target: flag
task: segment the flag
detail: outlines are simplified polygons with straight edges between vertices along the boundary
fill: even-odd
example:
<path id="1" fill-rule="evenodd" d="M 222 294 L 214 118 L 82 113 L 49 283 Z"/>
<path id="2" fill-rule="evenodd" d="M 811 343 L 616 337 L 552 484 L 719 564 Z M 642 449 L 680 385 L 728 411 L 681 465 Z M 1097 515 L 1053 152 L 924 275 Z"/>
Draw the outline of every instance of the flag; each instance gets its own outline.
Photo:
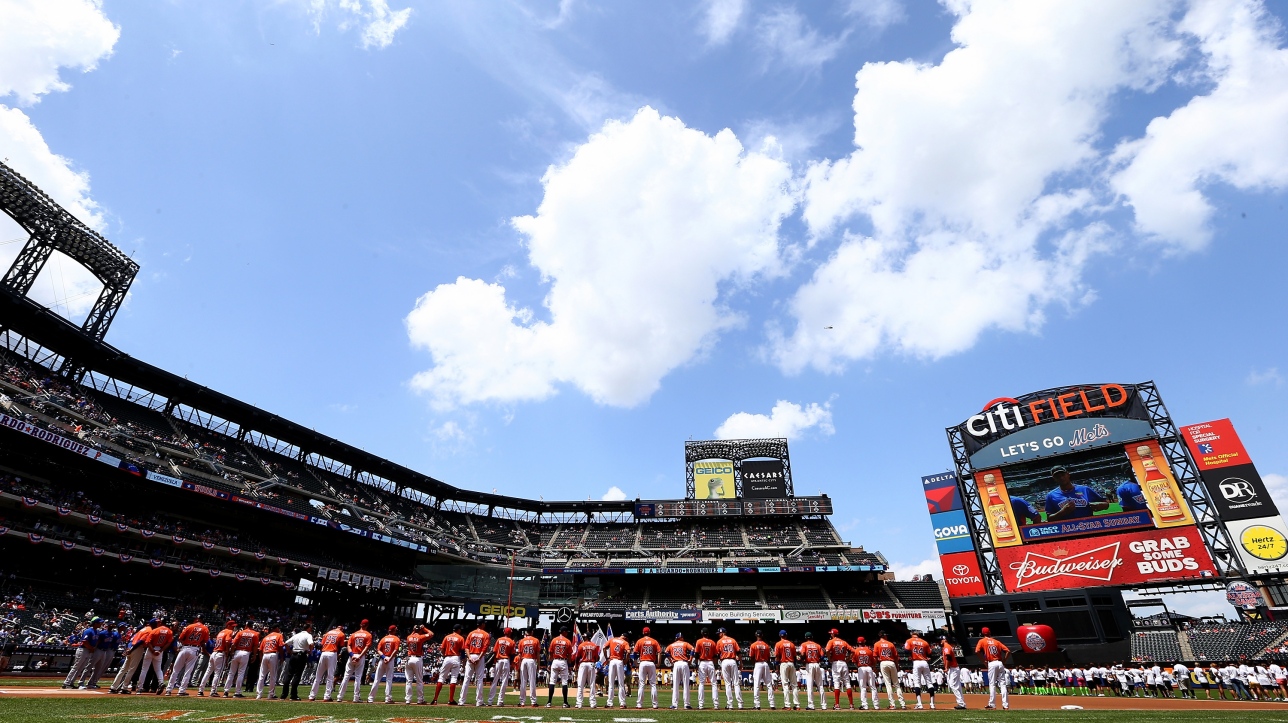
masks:
<path id="1" fill-rule="evenodd" d="M 594 634 L 591 638 L 591 641 L 598 645 L 602 650 L 607 644 L 608 639 L 602 629 L 597 626 L 597 628 Z"/>
<path id="2" fill-rule="evenodd" d="M 582 641 L 582 636 L 581 636 L 579 623 L 574 623 L 574 633 L 573 640 L 574 650 L 579 648 Z"/>

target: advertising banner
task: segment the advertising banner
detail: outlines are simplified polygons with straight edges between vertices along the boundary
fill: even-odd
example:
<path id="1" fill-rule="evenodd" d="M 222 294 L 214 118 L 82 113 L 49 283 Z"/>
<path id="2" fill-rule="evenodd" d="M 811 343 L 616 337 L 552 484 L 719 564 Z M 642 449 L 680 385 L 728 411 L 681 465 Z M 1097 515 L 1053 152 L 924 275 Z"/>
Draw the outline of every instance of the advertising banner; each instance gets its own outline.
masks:
<path id="1" fill-rule="evenodd" d="M 900 621 L 932 620 L 941 619 L 946 619 L 946 611 L 942 609 L 868 609 L 862 611 L 863 622 Z"/>
<path id="2" fill-rule="evenodd" d="M 840 609 L 836 610 L 826 609 L 794 609 L 781 611 L 781 621 L 786 622 L 832 621 L 858 621 L 863 619 L 863 611 Z"/>
<path id="3" fill-rule="evenodd" d="M 1180 432 L 1195 461 L 1200 472 L 1252 463 L 1230 420 L 1227 418 L 1208 422 L 1180 427 Z"/>
<path id="4" fill-rule="evenodd" d="M 941 555 L 962 552 L 973 551 L 975 547 L 969 529 L 965 512 L 962 509 L 930 515 L 938 552 Z"/>
<path id="5" fill-rule="evenodd" d="M 998 466 L 1059 455 L 1153 437 L 1155 432 L 1148 421 L 1133 419 L 1107 418 L 1091 418 L 1053 422 L 1016 432 L 982 448 L 969 457 L 973 468 Z"/>
<path id="6" fill-rule="evenodd" d="M 1247 572 L 1252 575 L 1288 572 L 1288 531 L 1280 514 L 1268 517 L 1246 520 L 1226 521 L 1226 526 Z"/>
<path id="7" fill-rule="evenodd" d="M 943 571 L 943 577 L 949 596 L 954 598 L 983 595 L 987 594 L 982 578 L 976 554 L 972 552 L 967 552 L 941 555 L 940 560 Z"/>
<path id="8" fill-rule="evenodd" d="M 694 463 L 695 498 L 699 500 L 708 500 L 735 499 L 735 492 L 734 467 L 732 461 L 726 460 L 703 460 Z"/>
<path id="9" fill-rule="evenodd" d="M 702 610 L 702 622 L 727 621 L 750 622 L 759 622 L 764 621 L 775 622 L 781 620 L 780 611 L 776 610 Z"/>
<path id="10" fill-rule="evenodd" d="M 698 610 L 668 609 L 628 609 L 625 613 L 625 619 L 629 621 L 649 621 L 653 622 L 682 621 L 698 621 L 702 619 L 702 611 Z"/>
<path id="11" fill-rule="evenodd" d="M 785 470 L 781 460 L 745 460 L 741 464 L 742 497 L 754 499 L 781 499 L 787 497 Z"/>
<path id="12" fill-rule="evenodd" d="M 1167 528 L 1193 524 L 1194 520 L 1188 505 L 1184 499 L 1170 467 L 1157 441 L 1152 439 L 1126 445 L 1126 450 L 1136 476 L 1137 488 L 1143 493 L 1145 501 L 1153 517 L 1155 526 L 1159 528 Z"/>
<path id="13" fill-rule="evenodd" d="M 991 538 L 995 549 L 1023 544 L 1016 518 L 1001 471 L 997 468 L 974 473 L 974 478 L 982 500 Z"/>
<path id="14" fill-rule="evenodd" d="M 508 606 L 503 602 L 488 602 L 473 601 L 462 604 L 463 612 L 470 614 L 482 616 L 502 616 L 512 618 L 536 618 L 539 611 L 535 606 L 513 605 Z"/>
<path id="15" fill-rule="evenodd" d="M 986 403 L 980 413 L 973 415 L 957 426 L 967 454 L 972 456 L 1002 439 L 1038 427 L 1066 421 L 1077 422 L 1079 426 L 1091 419 L 1128 419 L 1148 422 L 1149 416 L 1135 385 L 1111 384 L 1071 386 L 1031 393 L 1017 398 L 1000 397 Z M 1041 451 L 1043 438 L 1061 436 L 1066 452 L 1095 443 L 1097 434 L 1089 428 L 1079 445 L 1068 447 L 1078 434 L 1072 427 L 1059 432 L 1036 436 L 1028 435 L 1022 440 L 1026 443 L 1038 442 Z M 1106 431 L 1112 434 L 1126 433 L 1127 428 L 1110 430 L 1106 422 Z M 971 465 L 977 468 L 985 466 L 982 461 Z"/>
<path id="16" fill-rule="evenodd" d="M 1203 470 L 1200 475 L 1218 512 L 1218 516 L 1225 522 L 1279 515 L 1279 511 L 1257 470 L 1252 463 Z"/>
<path id="17" fill-rule="evenodd" d="M 947 472 L 921 477 L 929 513 L 933 514 L 963 509 L 955 473 Z"/>
<path id="18" fill-rule="evenodd" d="M 1192 526 L 1167 530 L 1152 530 L 1028 545 L 1022 547 L 999 549 L 996 553 L 1005 588 L 1009 592 L 1158 583 L 1170 581 L 1216 577 L 1217 572 L 1196 528 Z"/>

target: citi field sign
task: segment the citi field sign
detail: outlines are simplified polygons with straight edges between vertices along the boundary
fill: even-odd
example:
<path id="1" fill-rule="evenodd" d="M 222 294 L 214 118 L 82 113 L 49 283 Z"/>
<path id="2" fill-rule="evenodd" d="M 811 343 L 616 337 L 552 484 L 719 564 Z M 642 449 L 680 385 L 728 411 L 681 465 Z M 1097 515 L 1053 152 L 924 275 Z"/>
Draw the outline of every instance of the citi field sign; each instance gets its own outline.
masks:
<path id="1" fill-rule="evenodd" d="M 1086 420 L 1094 418 L 1112 418 L 1148 421 L 1148 413 L 1140 399 L 1135 385 L 1109 383 L 1055 388 L 1016 397 L 998 397 L 984 404 L 980 412 L 969 417 L 957 427 L 968 452 L 972 454 L 1006 437 L 1052 423 L 1062 423 L 1061 427 L 1069 427 L 1068 433 L 1049 439 L 1035 433 L 1025 435 L 1026 447 L 1048 448 L 1065 446 L 1072 442 L 1077 446 L 1090 446 L 1109 435 L 1105 425 L 1081 424 Z"/>

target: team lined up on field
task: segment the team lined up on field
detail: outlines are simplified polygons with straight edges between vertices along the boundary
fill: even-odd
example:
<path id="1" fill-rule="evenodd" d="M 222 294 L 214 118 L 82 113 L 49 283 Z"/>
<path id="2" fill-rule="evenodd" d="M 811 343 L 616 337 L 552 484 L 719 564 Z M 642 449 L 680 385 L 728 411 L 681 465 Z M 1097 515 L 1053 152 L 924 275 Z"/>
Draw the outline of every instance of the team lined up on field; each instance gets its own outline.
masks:
<path id="1" fill-rule="evenodd" d="M 607 707 L 628 707 L 627 684 L 633 667 L 638 688 L 635 706 L 659 708 L 659 664 L 668 666 L 673 685 L 670 708 L 692 709 L 691 693 L 697 692 L 697 708 L 703 709 L 709 686 L 712 708 L 718 708 L 722 681 L 726 709 L 743 708 L 742 647 L 720 627 L 714 640 L 705 628 L 692 644 L 679 635 L 665 646 L 652 637 L 647 626 L 633 643 L 626 633 L 603 641 L 569 639 L 567 627 L 547 642 L 537 639 L 534 628 L 517 638 L 509 627 L 495 638 L 482 622 L 466 636 L 460 624 L 440 642 L 441 661 L 431 701 L 425 701 L 425 661 L 434 633 L 419 624 L 402 640 L 395 625 L 377 642 L 364 619 L 351 635 L 340 625 L 314 640 L 308 625 L 287 639 L 276 625 L 267 630 L 230 621 L 215 636 L 199 617 L 176 635 L 160 620 L 135 633 L 111 693 L 122 693 L 140 664 L 153 671 L 161 683 L 156 694 L 185 696 L 195 682 L 198 696 L 217 695 L 220 682 L 225 696 L 244 697 L 248 671 L 258 662 L 255 698 L 276 699 L 276 681 L 282 680 L 281 698 L 299 700 L 298 687 L 312 652 L 318 657 L 308 700 L 342 700 L 349 682 L 354 683 L 353 702 L 361 702 L 360 690 L 368 662 L 375 663 L 367 702 L 375 702 L 382 681 L 385 703 L 393 702 L 394 673 L 400 658 L 405 675 L 403 702 L 436 705 L 446 684 L 449 705 L 464 705 L 473 685 L 475 706 L 504 705 L 507 686 L 516 683 L 520 705 L 536 706 L 539 671 L 544 663 L 548 690 L 546 707 L 553 705 L 556 684 L 562 688 L 562 705 L 569 708 L 568 687 L 575 681 L 575 707 L 596 707 L 600 673 L 606 676 Z M 911 687 L 920 710 L 924 691 L 933 710 L 935 688 L 944 683 L 953 691 L 957 708 L 964 708 L 963 685 L 970 682 L 969 673 L 958 666 L 957 651 L 945 636 L 940 638 L 941 671 L 929 670 L 933 646 L 914 631 L 902 647 L 912 659 L 912 673 L 901 675 L 899 648 L 882 633 L 870 647 L 862 636 L 851 645 L 833 628 L 825 645 L 814 641 L 809 632 L 798 646 L 783 629 L 772 648 L 759 630 L 745 653 L 751 664 L 751 705 L 760 710 L 762 688 L 771 710 L 776 708 L 775 687 L 781 687 L 784 709 L 801 709 L 799 682 L 803 682 L 806 709 L 827 708 L 826 684 L 832 684 L 832 708 L 839 709 L 843 692 L 850 709 L 879 708 L 878 688 L 885 687 L 888 707 L 906 709 L 902 688 Z M 994 673 L 1010 650 L 987 635 L 976 647 Z M 167 683 L 162 666 L 165 654 L 177 650 Z M 82 657 L 79 650 L 65 688 L 76 680 Z M 202 655 L 209 657 L 199 681 L 195 676 Z M 337 668 L 342 652 L 348 652 L 342 676 Z M 998 686 L 1006 706 L 1006 686 Z M 854 687 L 859 689 L 858 706 L 853 699 Z M 990 686 L 990 708 L 996 691 Z M 491 685 L 483 692 L 490 671 Z"/>

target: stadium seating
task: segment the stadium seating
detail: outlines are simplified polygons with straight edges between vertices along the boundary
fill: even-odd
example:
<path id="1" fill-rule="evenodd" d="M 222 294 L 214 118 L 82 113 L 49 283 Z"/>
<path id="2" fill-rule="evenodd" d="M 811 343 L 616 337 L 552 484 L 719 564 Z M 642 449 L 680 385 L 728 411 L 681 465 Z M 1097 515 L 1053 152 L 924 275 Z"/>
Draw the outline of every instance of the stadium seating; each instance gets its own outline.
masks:
<path id="1" fill-rule="evenodd" d="M 1288 635 L 1288 626 L 1280 622 L 1253 622 L 1248 624 L 1236 623 L 1197 623 L 1185 631 L 1196 660 L 1208 661 L 1238 660 L 1245 657 L 1250 659 L 1262 657 L 1266 650 L 1283 642 Z"/>
<path id="2" fill-rule="evenodd" d="M 1131 644 L 1132 660 L 1136 662 L 1170 662 L 1181 661 L 1184 657 L 1176 632 L 1172 630 L 1161 630 L 1159 631 L 1139 631 L 1131 634 Z"/>

